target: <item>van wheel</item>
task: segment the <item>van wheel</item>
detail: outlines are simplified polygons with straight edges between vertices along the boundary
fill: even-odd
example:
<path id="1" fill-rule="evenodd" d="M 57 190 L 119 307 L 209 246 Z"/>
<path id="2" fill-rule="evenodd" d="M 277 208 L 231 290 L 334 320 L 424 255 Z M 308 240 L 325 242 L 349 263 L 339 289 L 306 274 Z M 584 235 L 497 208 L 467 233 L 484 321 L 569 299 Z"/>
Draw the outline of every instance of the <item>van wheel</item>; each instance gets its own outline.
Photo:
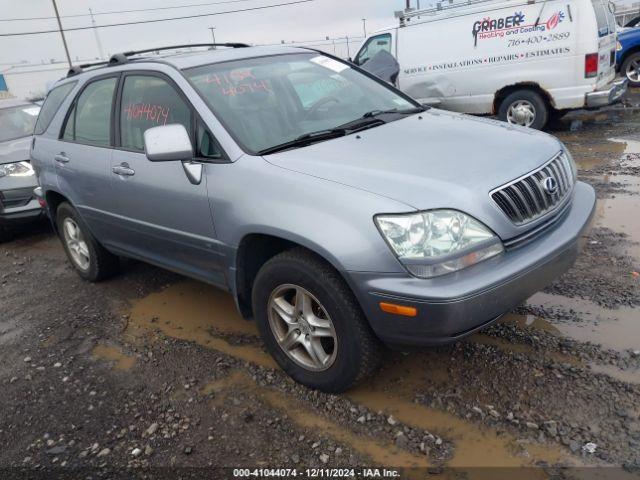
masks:
<path id="1" fill-rule="evenodd" d="M 541 130 L 546 126 L 549 116 L 549 109 L 546 101 L 540 94 L 534 91 L 524 89 L 513 92 L 504 99 L 500 105 L 498 115 L 500 120 L 510 123 Z"/>
<path id="2" fill-rule="evenodd" d="M 56 215 L 57 229 L 64 248 L 71 263 L 81 277 L 86 280 L 93 282 L 101 281 L 115 274 L 119 268 L 119 258 L 109 252 L 97 242 L 77 212 L 70 204 L 65 202 L 58 207 Z"/>
<path id="3" fill-rule="evenodd" d="M 640 52 L 636 52 L 628 56 L 623 63 L 621 67 L 621 71 L 625 74 L 627 79 L 629 80 L 630 86 L 636 87 L 640 87 Z"/>
<path id="4" fill-rule="evenodd" d="M 322 391 L 336 393 L 346 390 L 375 371 L 379 361 L 380 343 L 369 326 L 352 292 L 336 271 L 322 260 L 300 248 L 281 253 L 270 260 L 260 269 L 254 283 L 252 294 L 253 309 L 259 329 L 269 351 L 280 367 L 297 382 Z"/>

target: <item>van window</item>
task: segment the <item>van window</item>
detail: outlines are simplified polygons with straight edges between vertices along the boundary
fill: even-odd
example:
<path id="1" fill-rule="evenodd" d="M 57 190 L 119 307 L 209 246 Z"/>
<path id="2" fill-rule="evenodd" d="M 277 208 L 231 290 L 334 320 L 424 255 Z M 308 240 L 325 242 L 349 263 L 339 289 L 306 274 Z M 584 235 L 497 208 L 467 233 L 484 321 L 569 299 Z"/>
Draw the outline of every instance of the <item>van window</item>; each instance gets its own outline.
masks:
<path id="1" fill-rule="evenodd" d="M 385 51 L 391 53 L 391 34 L 383 34 L 377 36 L 371 37 L 361 49 L 357 56 L 355 61 L 356 65 L 363 65 L 381 51 Z"/>
<path id="2" fill-rule="evenodd" d="M 62 139 L 69 141 L 98 146 L 111 146 L 111 116 L 113 99 L 118 79 L 112 77 L 95 81 L 86 86 L 76 101 L 68 117 Z"/>
<path id="3" fill-rule="evenodd" d="M 610 9 L 608 0 L 592 0 L 593 5 L 596 17 L 598 31 L 599 37 L 603 37 L 615 32 L 615 25 L 616 25 L 614 16 Z"/>
<path id="4" fill-rule="evenodd" d="M 37 135 L 43 134 L 49 126 L 59 108 L 68 95 L 75 86 L 77 82 L 71 82 L 59 86 L 51 90 L 48 94 L 36 122 L 34 133 Z"/>
<path id="5" fill-rule="evenodd" d="M 121 141 L 121 148 L 144 152 L 144 132 L 152 127 L 170 124 L 183 124 L 191 136 L 192 131 L 191 110 L 189 106 L 180 96 L 173 86 L 163 79 L 155 76 L 131 75 L 125 78 L 122 94 L 122 99 L 120 115 Z"/>

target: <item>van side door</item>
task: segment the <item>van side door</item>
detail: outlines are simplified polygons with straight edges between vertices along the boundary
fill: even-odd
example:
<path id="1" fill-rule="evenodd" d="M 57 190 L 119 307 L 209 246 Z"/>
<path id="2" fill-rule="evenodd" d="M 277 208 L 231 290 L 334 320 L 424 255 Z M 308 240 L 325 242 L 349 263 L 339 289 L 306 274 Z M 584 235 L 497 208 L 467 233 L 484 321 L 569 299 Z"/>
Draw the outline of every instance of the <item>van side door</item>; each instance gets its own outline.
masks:
<path id="1" fill-rule="evenodd" d="M 116 113 L 116 146 L 109 169 L 110 182 L 117 216 L 117 226 L 112 248 L 157 265 L 221 286 L 225 285 L 207 192 L 206 169 L 213 166 L 207 163 L 224 161 L 218 145 L 177 85 L 167 76 L 157 72 L 137 71 L 124 73 L 118 93 Z M 201 181 L 195 183 L 188 178 L 184 161 L 150 162 L 144 152 L 144 133 L 148 128 L 171 124 L 182 124 L 190 134 L 196 154 L 194 168 L 203 169 Z"/>

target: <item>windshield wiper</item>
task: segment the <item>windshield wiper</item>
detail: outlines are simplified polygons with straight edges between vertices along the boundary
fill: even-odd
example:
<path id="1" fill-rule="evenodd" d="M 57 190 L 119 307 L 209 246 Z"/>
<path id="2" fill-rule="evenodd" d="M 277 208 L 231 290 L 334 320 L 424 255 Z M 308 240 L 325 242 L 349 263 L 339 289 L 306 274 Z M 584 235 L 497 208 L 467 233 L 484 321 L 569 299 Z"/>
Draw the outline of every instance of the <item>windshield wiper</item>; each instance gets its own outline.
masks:
<path id="1" fill-rule="evenodd" d="M 389 114 L 394 114 L 407 115 L 419 113 L 426 111 L 428 107 L 420 106 L 418 107 L 414 107 L 406 109 L 400 109 L 400 110 L 396 108 L 387 110 L 375 110 L 365 113 L 361 118 L 372 118 L 376 117 L 380 115 Z"/>
<path id="2" fill-rule="evenodd" d="M 256 153 L 259 155 L 266 155 L 293 148 L 306 146 L 314 143 L 344 136 L 349 133 L 347 129 L 343 128 L 334 128 L 330 129 L 317 131 L 304 134 L 290 141 L 261 150 Z"/>

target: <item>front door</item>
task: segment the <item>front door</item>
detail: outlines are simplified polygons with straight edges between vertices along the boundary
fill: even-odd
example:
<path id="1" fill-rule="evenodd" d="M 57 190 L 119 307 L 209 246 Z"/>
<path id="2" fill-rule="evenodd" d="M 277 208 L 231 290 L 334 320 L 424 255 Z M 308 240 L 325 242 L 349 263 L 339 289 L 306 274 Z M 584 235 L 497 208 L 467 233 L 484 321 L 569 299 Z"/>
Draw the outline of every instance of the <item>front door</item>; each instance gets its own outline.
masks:
<path id="1" fill-rule="evenodd" d="M 189 178 L 181 161 L 151 162 L 145 156 L 143 134 L 149 128 L 162 125 L 183 124 L 192 137 L 196 136 L 194 124 L 197 118 L 191 107 L 168 78 L 153 73 L 129 73 L 124 76 L 117 108 L 117 147 L 114 151 L 110 167 L 111 183 L 119 225 L 115 247 L 149 262 L 216 284 L 224 285 L 215 231 L 207 194 L 206 171 L 202 174 L 202 181 L 197 185 Z M 213 165 L 201 164 L 204 170 Z"/>

